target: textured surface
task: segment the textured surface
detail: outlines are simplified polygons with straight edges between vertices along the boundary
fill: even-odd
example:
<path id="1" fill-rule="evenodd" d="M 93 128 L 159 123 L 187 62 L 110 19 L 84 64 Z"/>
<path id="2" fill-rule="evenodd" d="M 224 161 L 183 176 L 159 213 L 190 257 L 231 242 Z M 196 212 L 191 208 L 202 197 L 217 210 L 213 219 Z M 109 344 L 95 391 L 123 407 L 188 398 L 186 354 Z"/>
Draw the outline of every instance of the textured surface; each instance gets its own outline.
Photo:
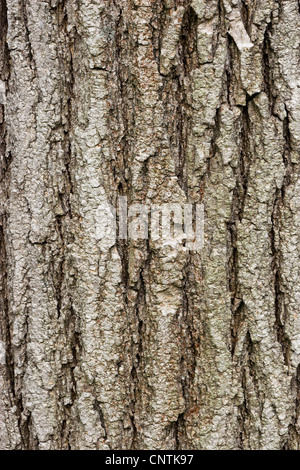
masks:
<path id="1" fill-rule="evenodd" d="M 0 339 L 6 346 L 6 365 L 0 360 L 0 448 L 6 449 L 300 449 L 300 188 L 299 167 L 300 135 L 300 8 L 298 0 L 0 0 L 0 59 L 1 207 L 0 246 Z M 160 241 L 99 239 L 99 206 L 106 203 L 116 204 L 119 196 L 127 195 L 129 203 L 203 203 L 205 207 L 205 243 L 202 252 L 188 252 L 179 240 L 176 246 L 161 245 Z"/>

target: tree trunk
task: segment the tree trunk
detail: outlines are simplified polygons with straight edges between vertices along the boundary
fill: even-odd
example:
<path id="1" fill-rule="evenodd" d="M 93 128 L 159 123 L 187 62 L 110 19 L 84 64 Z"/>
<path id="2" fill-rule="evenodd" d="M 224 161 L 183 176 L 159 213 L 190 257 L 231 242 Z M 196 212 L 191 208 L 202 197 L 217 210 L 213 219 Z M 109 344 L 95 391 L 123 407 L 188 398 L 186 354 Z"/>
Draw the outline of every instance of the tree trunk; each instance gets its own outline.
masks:
<path id="1" fill-rule="evenodd" d="M 11 449 L 300 449 L 300 188 L 299 167 L 300 135 L 300 5 L 296 0 L 1 0 L 0 81 L 1 182 L 0 271 L 0 448 Z M 170 245 L 151 239 L 114 239 L 99 236 L 99 207 L 108 203 L 117 208 L 119 196 L 126 196 L 129 204 L 204 204 L 205 215 L 203 250 L 187 250 L 183 240 Z"/>

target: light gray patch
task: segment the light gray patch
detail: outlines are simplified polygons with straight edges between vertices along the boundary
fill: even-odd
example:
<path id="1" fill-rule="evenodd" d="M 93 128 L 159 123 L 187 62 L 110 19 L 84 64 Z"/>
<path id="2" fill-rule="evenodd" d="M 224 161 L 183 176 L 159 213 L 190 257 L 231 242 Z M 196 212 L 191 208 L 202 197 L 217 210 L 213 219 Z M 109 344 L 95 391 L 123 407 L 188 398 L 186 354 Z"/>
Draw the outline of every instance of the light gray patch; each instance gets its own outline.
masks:
<path id="1" fill-rule="evenodd" d="M 0 80 L 0 104 L 5 105 L 6 103 L 6 95 L 5 84 L 4 82 Z"/>
<path id="2" fill-rule="evenodd" d="M 0 341 L 0 365 L 5 365 L 6 363 L 6 352 L 5 343 L 2 341 Z"/>

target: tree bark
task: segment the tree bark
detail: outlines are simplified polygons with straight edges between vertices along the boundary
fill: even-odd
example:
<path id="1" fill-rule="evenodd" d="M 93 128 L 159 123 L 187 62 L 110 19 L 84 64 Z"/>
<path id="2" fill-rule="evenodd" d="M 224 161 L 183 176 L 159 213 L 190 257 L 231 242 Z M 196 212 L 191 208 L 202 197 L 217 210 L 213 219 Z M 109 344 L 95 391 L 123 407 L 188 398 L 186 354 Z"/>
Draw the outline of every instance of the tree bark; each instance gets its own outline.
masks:
<path id="1" fill-rule="evenodd" d="M 298 0 L 6 0 L 1 0 L 0 66 L 1 200 L 0 253 L 0 339 L 6 354 L 0 365 L 0 448 L 5 449 L 300 449 L 300 191 L 299 164 L 300 138 L 300 8 Z M 107 203 L 117 206 L 119 196 L 127 196 L 129 204 L 203 203 L 205 211 L 205 237 L 202 251 L 187 250 L 182 242 L 172 247 L 153 240 L 121 240 L 99 239 L 98 207 Z"/>

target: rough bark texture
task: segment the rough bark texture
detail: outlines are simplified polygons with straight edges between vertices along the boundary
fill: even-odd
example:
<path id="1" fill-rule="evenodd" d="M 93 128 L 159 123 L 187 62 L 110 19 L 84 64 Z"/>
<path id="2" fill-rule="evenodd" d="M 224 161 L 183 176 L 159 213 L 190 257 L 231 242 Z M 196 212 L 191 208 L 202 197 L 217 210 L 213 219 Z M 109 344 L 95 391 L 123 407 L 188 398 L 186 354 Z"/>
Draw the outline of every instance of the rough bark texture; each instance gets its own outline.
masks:
<path id="1" fill-rule="evenodd" d="M 300 449 L 300 189 L 299 166 L 300 136 L 300 1 L 294 0 L 1 0 L 0 69 L 1 197 L 0 258 L 0 338 L 6 346 L 6 364 L 0 365 L 0 447 L 4 449 Z M 129 203 L 203 203 L 205 207 L 205 244 L 202 252 L 190 252 L 181 244 L 166 247 L 152 240 L 99 240 L 97 208 L 104 203 L 116 204 L 118 196 L 127 195 Z"/>

